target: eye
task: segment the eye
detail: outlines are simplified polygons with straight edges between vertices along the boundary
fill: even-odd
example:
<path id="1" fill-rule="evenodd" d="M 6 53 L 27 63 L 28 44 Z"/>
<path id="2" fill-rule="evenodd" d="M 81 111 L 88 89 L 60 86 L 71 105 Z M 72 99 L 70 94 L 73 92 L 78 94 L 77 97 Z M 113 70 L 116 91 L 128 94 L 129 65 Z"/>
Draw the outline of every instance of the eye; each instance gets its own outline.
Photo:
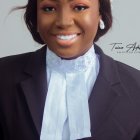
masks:
<path id="1" fill-rule="evenodd" d="M 41 9 L 45 12 L 51 13 L 49 12 L 54 12 L 56 9 L 54 7 L 50 6 L 46 6 Z"/>
<path id="2" fill-rule="evenodd" d="M 74 7 L 75 11 L 81 11 L 85 10 L 89 8 L 88 6 L 79 5 Z"/>

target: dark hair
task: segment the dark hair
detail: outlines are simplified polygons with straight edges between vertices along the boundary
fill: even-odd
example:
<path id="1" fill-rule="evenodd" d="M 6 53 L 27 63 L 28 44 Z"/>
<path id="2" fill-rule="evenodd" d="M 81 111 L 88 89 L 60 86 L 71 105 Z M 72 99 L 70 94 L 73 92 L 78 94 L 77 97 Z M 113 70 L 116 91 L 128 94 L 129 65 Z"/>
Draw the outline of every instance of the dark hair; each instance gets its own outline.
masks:
<path id="1" fill-rule="evenodd" d="M 40 44 L 44 44 L 44 43 L 39 34 L 37 31 L 37 0 L 28 0 L 28 1 L 27 5 L 22 7 L 18 7 L 14 8 L 14 10 L 19 9 L 23 9 L 25 8 L 26 12 L 25 10 L 24 18 L 25 22 L 27 26 L 27 27 L 31 33 L 34 40 Z M 110 0 L 99 0 L 100 8 L 99 7 L 100 14 L 105 25 L 105 29 L 101 30 L 102 29 L 98 28 L 97 33 L 95 37 L 94 41 L 96 41 L 102 36 L 111 28 L 112 24 L 112 18 L 111 5 Z"/>

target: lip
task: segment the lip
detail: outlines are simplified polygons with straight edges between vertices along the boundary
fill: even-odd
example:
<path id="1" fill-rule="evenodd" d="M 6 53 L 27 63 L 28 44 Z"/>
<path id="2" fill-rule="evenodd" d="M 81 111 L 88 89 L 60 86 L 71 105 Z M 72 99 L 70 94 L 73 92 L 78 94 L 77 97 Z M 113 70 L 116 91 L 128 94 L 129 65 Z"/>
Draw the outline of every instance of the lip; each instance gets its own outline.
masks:
<path id="1" fill-rule="evenodd" d="M 64 33 L 58 33 L 54 35 L 53 34 L 54 39 L 59 46 L 64 47 L 69 47 L 73 45 L 79 38 L 81 34 L 82 33 L 66 33 L 62 32 Z M 58 36 L 65 35 L 63 36 L 75 35 L 75 34 L 77 35 L 73 38 L 68 40 L 63 40 L 58 38 Z"/>
<path id="2" fill-rule="evenodd" d="M 69 32 L 62 32 L 58 33 L 52 34 L 53 36 L 64 35 L 71 35 L 75 34 L 80 35 L 81 33 Z"/>

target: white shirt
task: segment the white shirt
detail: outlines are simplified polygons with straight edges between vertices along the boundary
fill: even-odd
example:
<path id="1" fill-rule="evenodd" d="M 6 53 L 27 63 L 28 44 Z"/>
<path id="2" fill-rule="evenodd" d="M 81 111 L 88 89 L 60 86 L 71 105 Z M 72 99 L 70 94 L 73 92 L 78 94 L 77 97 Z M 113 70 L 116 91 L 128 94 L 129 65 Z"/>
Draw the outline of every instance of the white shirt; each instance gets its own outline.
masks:
<path id="1" fill-rule="evenodd" d="M 89 97 L 97 77 L 99 70 L 99 62 L 98 57 L 95 53 L 93 45 L 84 55 L 79 57 L 75 59 L 69 60 L 62 59 L 55 54 L 47 48 L 46 62 L 47 64 L 47 77 L 48 91 L 46 99 L 43 117 L 42 127 L 41 131 L 40 140 L 72 140 L 79 139 L 92 136 L 91 135 L 90 130 L 90 120 L 88 103 L 88 99 Z"/>

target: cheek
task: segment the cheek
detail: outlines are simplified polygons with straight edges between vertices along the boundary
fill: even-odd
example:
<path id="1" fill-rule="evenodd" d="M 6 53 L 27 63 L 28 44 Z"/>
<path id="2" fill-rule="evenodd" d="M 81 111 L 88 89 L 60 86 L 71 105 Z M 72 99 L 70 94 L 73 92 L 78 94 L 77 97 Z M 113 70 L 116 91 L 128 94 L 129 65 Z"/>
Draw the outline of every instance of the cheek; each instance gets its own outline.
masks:
<path id="1" fill-rule="evenodd" d="M 40 36 L 45 43 L 47 38 L 48 37 L 50 26 L 50 25 L 47 21 L 46 23 L 46 19 L 40 18 L 38 18 L 37 24 L 39 35 L 40 33 Z"/>
<path id="2" fill-rule="evenodd" d="M 37 22 L 37 26 L 40 33 L 45 33 L 43 32 L 48 31 L 46 33 L 49 31 L 47 30 L 51 28 L 50 27 L 52 24 L 52 18 L 47 17 L 44 15 L 40 13 L 38 13 Z M 48 21 L 48 19 L 49 19 L 49 20 Z"/>
<path id="3" fill-rule="evenodd" d="M 42 32 L 47 26 L 48 28 L 48 23 L 47 25 L 45 19 L 41 18 L 38 18 L 37 25 L 38 23 L 39 32 Z"/>
<path id="4" fill-rule="evenodd" d="M 86 18 L 86 21 L 88 25 L 87 24 L 87 28 L 91 31 L 96 31 L 98 27 L 99 21 L 99 17 L 94 15 L 88 15 L 90 16 Z"/>
<path id="5" fill-rule="evenodd" d="M 100 16 L 95 14 L 91 14 L 94 12 L 91 12 L 85 15 L 86 16 L 79 17 L 79 23 L 81 23 L 81 28 L 82 26 L 84 31 L 89 33 L 89 32 L 93 34 L 95 34 L 93 33 L 97 31 L 99 22 Z"/>
<path id="6" fill-rule="evenodd" d="M 83 26 L 85 35 L 86 43 L 89 42 L 93 42 L 94 39 L 96 35 L 98 28 L 99 21 L 99 17 L 94 15 L 89 15 L 85 17 L 83 22 L 80 22 L 83 24 L 80 26 Z"/>

